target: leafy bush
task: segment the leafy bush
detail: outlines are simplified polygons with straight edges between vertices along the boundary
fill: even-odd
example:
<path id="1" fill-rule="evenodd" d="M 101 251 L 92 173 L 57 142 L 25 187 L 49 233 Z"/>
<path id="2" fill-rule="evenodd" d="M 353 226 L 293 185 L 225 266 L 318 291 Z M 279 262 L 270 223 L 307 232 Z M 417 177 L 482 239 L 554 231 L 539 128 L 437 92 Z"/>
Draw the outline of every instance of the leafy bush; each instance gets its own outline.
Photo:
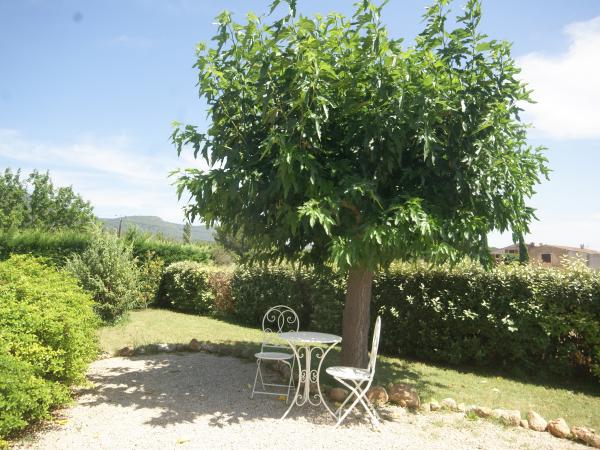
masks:
<path id="1" fill-rule="evenodd" d="M 139 305 L 141 296 L 141 274 L 133 254 L 132 246 L 112 233 L 104 232 L 98 229 L 92 232 L 90 245 L 80 254 L 73 255 L 67 262 L 65 268 L 78 278 L 85 290 L 91 293 L 95 301 L 95 312 L 106 322 L 115 322 L 128 310 Z"/>
<path id="2" fill-rule="evenodd" d="M 454 267 L 399 264 L 376 276 L 374 281 L 372 315 L 381 314 L 386 328 L 381 339 L 381 349 L 388 354 L 406 356 L 452 365 L 474 365 L 520 372 L 546 371 L 564 375 L 593 373 L 600 379 L 600 273 L 581 267 L 553 269 L 538 266 L 502 265 L 488 272 L 477 265 L 464 264 Z M 302 328 L 339 333 L 341 329 L 345 281 L 343 277 L 325 270 L 320 272 L 283 266 L 259 267 L 240 267 L 232 274 L 217 280 L 216 272 L 204 267 L 190 272 L 188 263 L 169 266 L 169 277 L 185 287 L 169 295 L 171 300 L 165 307 L 188 312 L 222 314 L 244 324 L 259 326 L 264 312 L 271 306 L 282 303 L 293 307 L 300 316 Z M 215 293 L 217 289 L 227 293 L 228 307 L 216 306 Z M 174 291 L 167 282 L 162 288 Z"/>
<path id="3" fill-rule="evenodd" d="M 64 403 L 68 400 L 68 391 L 64 389 L 57 389 L 49 382 L 35 375 L 33 368 L 28 364 L 21 361 L 9 354 L 0 354 L 0 438 L 25 427 L 30 422 L 48 417 L 48 411 L 53 405 Z M 0 448 L 2 442 L 0 439 Z"/>
<path id="4" fill-rule="evenodd" d="M 184 261 L 171 264 L 165 269 L 159 291 L 157 302 L 158 306 L 184 312 L 200 314 L 218 313 L 226 311 L 231 308 L 228 285 L 228 276 L 226 272 L 218 271 L 211 267 L 192 261 Z"/>
<path id="5" fill-rule="evenodd" d="M 68 385 L 82 380 L 87 365 L 97 353 L 95 330 L 99 322 L 93 311 L 93 300 L 77 284 L 76 280 L 69 274 L 44 265 L 41 260 L 20 254 L 0 263 L 0 435 L 7 434 L 24 426 L 27 421 L 45 416 L 52 405 L 63 403 L 68 399 Z"/>
<path id="6" fill-rule="evenodd" d="M 140 273 L 140 297 L 136 305 L 139 308 L 145 308 L 155 303 L 159 290 L 165 264 L 163 260 L 151 254 L 147 254 L 142 261 L 138 261 L 138 265 Z"/>

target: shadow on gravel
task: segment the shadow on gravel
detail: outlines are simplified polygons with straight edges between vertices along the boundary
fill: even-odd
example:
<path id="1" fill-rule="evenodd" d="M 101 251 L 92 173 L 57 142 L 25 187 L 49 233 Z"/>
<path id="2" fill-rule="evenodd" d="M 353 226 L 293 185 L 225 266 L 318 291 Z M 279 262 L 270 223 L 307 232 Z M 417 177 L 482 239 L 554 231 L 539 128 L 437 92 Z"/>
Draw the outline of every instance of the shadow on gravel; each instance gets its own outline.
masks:
<path id="1" fill-rule="evenodd" d="M 126 359 L 110 359 L 104 368 L 94 370 L 88 377 L 96 386 L 90 391 L 93 395 L 92 400 L 80 402 L 83 406 L 92 407 L 107 403 L 135 409 L 150 409 L 147 425 L 162 427 L 177 423 L 191 423 L 200 417 L 209 416 L 209 426 L 221 427 L 246 421 L 280 418 L 286 410 L 286 403 L 273 396 L 257 396 L 250 400 L 251 386 L 254 380 L 256 365 L 248 360 L 199 352 L 189 353 L 173 353 L 136 356 Z M 289 418 L 310 416 L 311 421 L 329 423 L 332 419 L 326 416 L 324 408 L 295 408 L 290 413 Z"/>

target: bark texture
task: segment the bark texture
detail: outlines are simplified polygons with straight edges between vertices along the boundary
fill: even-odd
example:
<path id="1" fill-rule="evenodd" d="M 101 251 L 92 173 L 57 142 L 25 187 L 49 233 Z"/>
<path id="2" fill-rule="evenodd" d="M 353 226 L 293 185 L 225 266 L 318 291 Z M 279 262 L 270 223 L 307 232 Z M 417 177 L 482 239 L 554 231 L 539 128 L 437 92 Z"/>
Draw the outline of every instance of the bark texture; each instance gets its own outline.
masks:
<path id="1" fill-rule="evenodd" d="M 363 268 L 351 268 L 348 275 L 347 284 L 347 290 L 343 318 L 342 364 L 349 366 L 366 368 L 368 364 L 370 309 L 373 276 L 373 272 Z"/>

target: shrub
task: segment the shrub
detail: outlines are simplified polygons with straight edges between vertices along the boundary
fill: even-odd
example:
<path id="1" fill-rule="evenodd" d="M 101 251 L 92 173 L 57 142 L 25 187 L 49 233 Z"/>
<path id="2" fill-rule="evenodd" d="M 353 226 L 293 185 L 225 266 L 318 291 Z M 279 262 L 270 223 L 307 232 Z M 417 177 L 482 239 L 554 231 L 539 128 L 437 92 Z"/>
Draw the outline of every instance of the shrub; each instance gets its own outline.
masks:
<path id="1" fill-rule="evenodd" d="M 158 293 L 163 274 L 164 266 L 164 261 L 152 254 L 148 254 L 142 261 L 138 261 L 138 265 L 140 273 L 140 298 L 134 307 L 141 308 L 145 308 L 155 303 Z"/>
<path id="2" fill-rule="evenodd" d="M 217 279 L 211 282 L 211 277 L 216 271 L 212 268 L 193 261 L 180 261 L 170 265 L 165 269 L 160 286 L 157 302 L 158 306 L 184 312 L 199 314 L 209 314 L 217 311 L 217 306 L 227 309 L 230 302 L 228 298 L 228 289 L 221 287 L 217 280 L 226 281 L 226 274 L 219 274 Z"/>
<path id="3" fill-rule="evenodd" d="M 102 320 L 106 322 L 115 322 L 128 310 L 139 304 L 141 295 L 141 275 L 133 254 L 132 246 L 112 233 L 102 231 L 98 229 L 92 232 L 92 236 L 89 247 L 80 254 L 75 254 L 67 261 L 66 268 L 78 278 L 85 290 L 91 293 L 95 301 L 95 310 Z"/>
<path id="4" fill-rule="evenodd" d="M 2 443 L 1 438 L 25 427 L 30 422 L 48 417 L 48 411 L 53 405 L 64 403 L 68 400 L 68 391 L 64 389 L 57 389 L 49 382 L 35 375 L 32 367 L 9 354 L 0 354 L 0 444 Z"/>
<path id="5" fill-rule="evenodd" d="M 65 402 L 68 398 L 68 385 L 82 380 L 87 366 L 97 353 L 95 330 L 99 322 L 93 311 L 93 302 L 90 296 L 79 287 L 76 280 L 69 274 L 45 265 L 41 260 L 28 256 L 18 255 L 0 263 L 0 435 L 9 433 L 23 427 L 29 421 L 45 416 L 51 406 Z"/>

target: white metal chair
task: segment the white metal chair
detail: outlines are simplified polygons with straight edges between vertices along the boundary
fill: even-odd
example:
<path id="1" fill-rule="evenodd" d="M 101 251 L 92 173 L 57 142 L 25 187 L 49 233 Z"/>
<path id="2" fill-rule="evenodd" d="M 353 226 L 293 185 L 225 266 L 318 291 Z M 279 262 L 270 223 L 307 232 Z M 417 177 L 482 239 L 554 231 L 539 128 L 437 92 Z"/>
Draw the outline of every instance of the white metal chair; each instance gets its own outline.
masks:
<path id="1" fill-rule="evenodd" d="M 263 339 L 261 346 L 260 352 L 256 353 L 257 363 L 257 368 L 251 398 L 256 394 L 276 395 L 280 396 L 285 395 L 287 404 L 291 390 L 294 385 L 293 374 L 295 362 L 294 355 L 289 346 L 278 338 L 278 334 L 287 331 L 299 331 L 299 321 L 298 316 L 293 309 L 285 305 L 278 305 L 269 309 L 264 316 L 262 321 Z M 266 360 L 273 361 L 279 361 L 290 367 L 290 378 L 288 384 L 266 383 L 261 368 L 261 363 Z M 285 392 L 275 392 L 267 390 L 266 386 L 278 388 L 287 388 Z M 259 380 L 262 387 L 262 391 L 256 389 Z"/>
<path id="2" fill-rule="evenodd" d="M 326 372 L 332 376 L 343 385 L 348 388 L 350 392 L 348 396 L 335 412 L 335 416 L 339 419 L 335 426 L 338 427 L 354 407 L 360 402 L 366 411 L 375 427 L 379 427 L 380 423 L 378 415 L 366 396 L 366 394 L 372 384 L 375 372 L 376 361 L 379 343 L 381 326 L 381 318 L 377 317 L 373 333 L 371 351 L 367 369 L 343 366 L 333 366 L 326 369 Z M 352 397 L 356 397 L 355 399 L 345 411 L 343 409 Z"/>

